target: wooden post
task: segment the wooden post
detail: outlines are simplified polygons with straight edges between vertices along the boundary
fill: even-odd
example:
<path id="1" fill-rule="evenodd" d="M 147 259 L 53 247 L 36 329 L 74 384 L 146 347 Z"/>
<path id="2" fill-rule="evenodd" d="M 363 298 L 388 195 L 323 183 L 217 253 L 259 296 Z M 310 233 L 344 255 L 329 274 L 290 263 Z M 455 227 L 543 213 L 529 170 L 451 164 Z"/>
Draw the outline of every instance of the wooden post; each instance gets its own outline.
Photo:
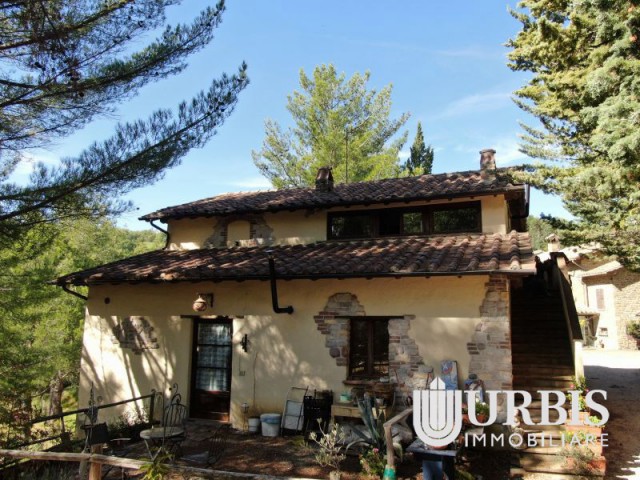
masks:
<path id="1" fill-rule="evenodd" d="M 99 444 L 91 446 L 91 450 L 92 456 L 90 461 L 89 474 L 89 480 L 101 480 L 102 476 L 102 464 L 96 461 L 93 454 L 101 455 L 103 452 L 103 444 Z"/>
<path id="2" fill-rule="evenodd" d="M 395 454 L 393 445 L 392 426 L 406 418 L 410 414 L 413 412 L 413 408 L 409 407 L 392 418 L 383 424 L 386 442 L 387 452 L 386 451 L 387 461 L 387 466 L 391 468 L 391 469 L 395 469 Z"/>

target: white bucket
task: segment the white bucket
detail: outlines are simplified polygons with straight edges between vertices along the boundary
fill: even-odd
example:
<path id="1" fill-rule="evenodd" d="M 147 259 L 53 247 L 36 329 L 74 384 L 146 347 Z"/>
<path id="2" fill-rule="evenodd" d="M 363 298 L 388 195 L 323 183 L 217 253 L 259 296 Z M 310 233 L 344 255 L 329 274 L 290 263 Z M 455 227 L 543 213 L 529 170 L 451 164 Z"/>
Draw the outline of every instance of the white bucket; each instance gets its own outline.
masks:
<path id="1" fill-rule="evenodd" d="M 270 413 L 260 415 L 261 426 L 262 428 L 262 435 L 268 437 L 275 437 L 279 435 L 280 431 L 281 418 L 281 414 Z"/>
<path id="2" fill-rule="evenodd" d="M 260 418 L 254 417 L 252 417 L 248 419 L 248 431 L 251 433 L 257 433 L 260 427 L 260 422 L 261 424 Z"/>

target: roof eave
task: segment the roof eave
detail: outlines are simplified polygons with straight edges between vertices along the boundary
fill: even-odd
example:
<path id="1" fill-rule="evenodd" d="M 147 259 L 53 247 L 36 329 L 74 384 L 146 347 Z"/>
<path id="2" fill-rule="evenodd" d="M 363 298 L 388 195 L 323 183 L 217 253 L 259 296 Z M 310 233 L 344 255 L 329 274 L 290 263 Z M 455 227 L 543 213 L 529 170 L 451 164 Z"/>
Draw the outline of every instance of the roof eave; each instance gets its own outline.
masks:
<path id="1" fill-rule="evenodd" d="M 278 280 L 290 281 L 295 280 L 351 279 L 364 278 L 364 279 L 383 278 L 423 278 L 451 276 L 455 277 L 500 274 L 512 276 L 526 276 L 535 275 L 535 268 L 529 269 L 508 269 L 478 270 L 454 272 L 395 272 L 373 273 L 352 273 L 340 274 L 336 273 L 324 274 L 306 274 L 294 275 L 278 274 Z M 73 280 L 66 282 L 61 279 L 49 283 L 59 286 L 69 285 L 76 286 L 96 286 L 114 284 L 137 284 L 141 283 L 160 284 L 169 284 L 187 282 L 209 282 L 216 283 L 234 281 L 238 282 L 251 281 L 270 281 L 270 275 L 250 275 L 248 276 L 194 277 L 185 276 L 169 280 L 155 279 L 108 279 L 97 281 L 83 281 Z"/>

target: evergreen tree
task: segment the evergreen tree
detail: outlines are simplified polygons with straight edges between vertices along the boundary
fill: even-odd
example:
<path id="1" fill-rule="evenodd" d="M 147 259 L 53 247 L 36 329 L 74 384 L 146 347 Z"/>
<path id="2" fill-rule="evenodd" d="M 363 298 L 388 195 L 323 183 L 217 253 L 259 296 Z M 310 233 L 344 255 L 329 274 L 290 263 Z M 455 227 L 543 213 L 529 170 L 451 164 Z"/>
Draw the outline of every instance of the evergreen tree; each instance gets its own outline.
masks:
<path id="1" fill-rule="evenodd" d="M 0 240 L 9 241 L 36 224 L 61 218 L 119 212 L 129 207 L 116 199 L 131 189 L 152 183 L 168 168 L 175 166 L 190 149 L 204 145 L 231 112 L 237 101 L 237 95 L 248 83 L 243 64 L 235 75 L 224 75 L 189 101 L 181 103 L 175 112 L 161 108 L 146 119 L 118 125 L 112 137 L 102 142 L 96 142 L 75 158 L 65 158 L 56 168 L 37 164 L 27 185 L 11 182 L 11 175 L 20 163 L 29 160 L 25 155 L 31 148 L 44 146 L 79 129 L 96 117 L 113 112 L 116 105 L 136 94 L 143 85 L 177 73 L 185 68 L 187 57 L 210 42 L 224 10 L 224 1 L 204 9 L 191 24 L 166 26 L 165 10 L 181 0 L 34 0 L 19 2 L 2 2 L 0 16 Z M 149 33 L 162 31 L 155 40 L 145 42 Z"/>
<path id="2" fill-rule="evenodd" d="M 527 229 L 531 237 L 532 246 L 534 250 L 539 250 L 546 251 L 548 246 L 547 237 L 554 232 L 553 226 L 547 221 L 547 218 L 544 214 L 539 217 L 530 216 L 527 220 Z"/>
<path id="3" fill-rule="evenodd" d="M 3 266 L 0 278 L 0 347 L 0 431 L 11 438 L 17 434 L 24 440 L 29 438 L 28 421 L 38 416 L 61 413 L 63 392 L 66 388 L 77 385 L 79 371 L 84 317 L 84 301 L 46 283 L 58 276 L 147 251 L 160 248 L 164 245 L 164 236 L 154 231 L 133 232 L 117 227 L 107 220 L 82 220 L 76 220 L 42 224 L 30 229 L 19 239 L 0 249 L 0 262 Z M 48 407 L 38 402 L 46 393 L 49 401 Z"/>
<path id="4" fill-rule="evenodd" d="M 574 223 L 553 218 L 553 224 L 565 244 L 599 242 L 607 254 L 615 254 L 624 265 L 637 270 L 640 266 L 640 8 L 626 0 L 560 2 L 549 0 L 523 0 L 513 15 L 522 22 L 523 28 L 511 42 L 510 66 L 513 70 L 532 72 L 532 79 L 516 93 L 519 106 L 540 120 L 540 127 L 526 126 L 522 151 L 541 162 L 529 166 L 521 177 L 544 191 L 561 195 L 566 208 L 575 218 Z"/>
<path id="5" fill-rule="evenodd" d="M 414 176 L 428 174 L 432 174 L 432 169 L 434 157 L 434 151 L 430 144 L 428 148 L 425 144 L 421 123 L 418 122 L 416 135 L 413 143 L 410 149 L 410 155 L 405 164 L 404 168 L 409 176 Z"/>
<path id="6" fill-rule="evenodd" d="M 284 131 L 276 121 L 265 120 L 266 136 L 261 150 L 252 152 L 254 162 L 261 172 L 277 188 L 313 186 L 318 167 L 329 166 L 333 168 L 333 176 L 336 182 L 350 182 L 391 177 L 399 175 L 398 155 L 407 137 L 406 133 L 395 140 L 391 140 L 410 116 L 405 113 L 396 120 L 390 119 L 391 101 L 391 86 L 386 86 L 379 92 L 368 90 L 366 85 L 371 75 L 367 72 L 363 75 L 357 73 L 347 80 L 344 73 L 338 74 L 333 65 L 322 65 L 315 68 L 310 78 L 302 69 L 300 75 L 301 91 L 296 91 L 288 97 L 287 108 L 292 115 L 295 127 Z"/>

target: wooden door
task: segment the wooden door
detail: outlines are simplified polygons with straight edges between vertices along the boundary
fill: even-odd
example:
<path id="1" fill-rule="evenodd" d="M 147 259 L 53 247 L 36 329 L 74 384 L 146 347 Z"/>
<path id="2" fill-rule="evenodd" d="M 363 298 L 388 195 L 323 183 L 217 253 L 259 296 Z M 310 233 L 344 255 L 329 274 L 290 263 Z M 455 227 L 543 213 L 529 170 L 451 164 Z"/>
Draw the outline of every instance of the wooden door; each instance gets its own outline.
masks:
<path id="1" fill-rule="evenodd" d="M 204 418 L 225 421 L 229 421 L 232 356 L 232 321 L 228 318 L 204 319 L 197 317 L 194 321 L 192 369 L 190 405 L 190 416 L 196 418 Z"/>

